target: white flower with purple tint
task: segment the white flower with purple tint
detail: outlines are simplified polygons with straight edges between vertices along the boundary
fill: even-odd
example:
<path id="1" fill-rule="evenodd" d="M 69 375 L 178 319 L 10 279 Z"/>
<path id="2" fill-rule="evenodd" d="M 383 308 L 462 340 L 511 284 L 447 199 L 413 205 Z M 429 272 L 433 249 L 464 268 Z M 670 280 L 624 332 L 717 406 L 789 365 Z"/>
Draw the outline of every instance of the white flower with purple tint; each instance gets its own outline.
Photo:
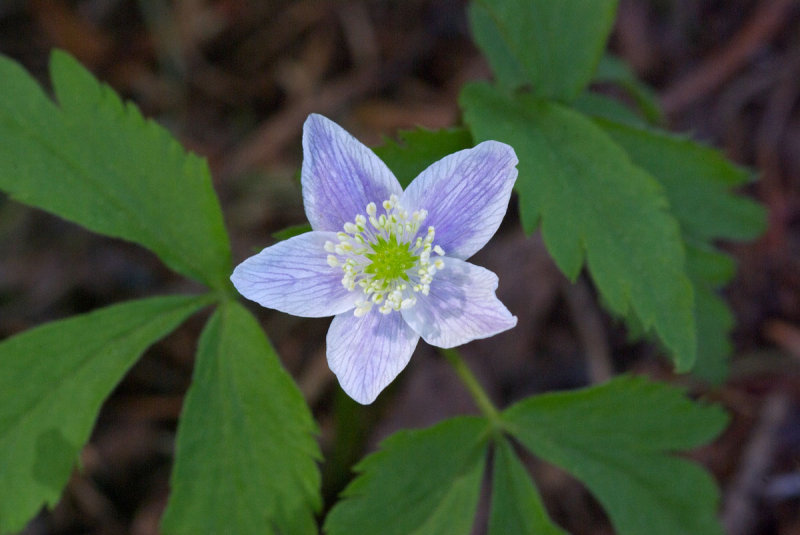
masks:
<path id="1" fill-rule="evenodd" d="M 304 317 L 334 316 L 327 337 L 327 361 L 346 393 L 361 404 L 370 404 L 407 364 L 421 336 L 430 345 L 447 348 L 500 333 L 515 326 L 517 320 L 494 295 L 499 281 L 494 273 L 465 261 L 492 238 L 504 217 L 517 173 L 515 151 L 508 145 L 490 140 L 450 155 L 429 166 L 403 191 L 395 176 L 374 153 L 333 122 L 315 113 L 305 121 L 303 136 L 302 190 L 305 209 L 313 230 L 267 248 L 238 265 L 230 278 L 241 294 L 263 306 Z"/>

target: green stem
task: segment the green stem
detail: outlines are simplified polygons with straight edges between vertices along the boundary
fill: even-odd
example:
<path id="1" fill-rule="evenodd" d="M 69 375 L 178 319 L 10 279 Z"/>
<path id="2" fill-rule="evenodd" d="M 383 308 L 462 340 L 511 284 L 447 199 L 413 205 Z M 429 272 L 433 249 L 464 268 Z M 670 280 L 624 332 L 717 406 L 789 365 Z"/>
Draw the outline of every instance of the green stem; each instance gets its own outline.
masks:
<path id="1" fill-rule="evenodd" d="M 475 376 L 466 364 L 458 352 L 452 349 L 440 349 L 441 353 L 453 367 L 455 371 L 472 395 L 476 404 L 483 414 L 494 424 L 499 424 L 501 421 L 500 413 L 491 401 L 486 392 L 480 384 Z"/>

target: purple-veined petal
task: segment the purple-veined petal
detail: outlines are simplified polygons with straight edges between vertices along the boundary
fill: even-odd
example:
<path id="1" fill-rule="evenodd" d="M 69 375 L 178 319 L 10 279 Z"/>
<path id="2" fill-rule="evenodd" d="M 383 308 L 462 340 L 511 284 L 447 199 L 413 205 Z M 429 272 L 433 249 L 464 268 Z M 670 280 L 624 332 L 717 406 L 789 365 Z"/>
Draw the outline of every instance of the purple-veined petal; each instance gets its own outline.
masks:
<path id="1" fill-rule="evenodd" d="M 518 321 L 497 298 L 495 292 L 498 282 L 497 276 L 492 272 L 476 265 L 458 259 L 445 257 L 443 269 L 436 272 L 428 295 L 416 294 L 417 300 L 416 305 L 401 312 L 405 320 L 428 343 L 437 347 L 450 348 L 478 339 L 489 337 L 514 327 Z"/>
<path id="2" fill-rule="evenodd" d="M 517 157 L 512 147 L 498 141 L 486 141 L 473 148 L 451 154 L 434 163 L 421 173 L 407 188 L 400 202 L 409 212 L 422 208 L 429 212 L 423 226 L 435 226 L 435 243 L 443 248 L 446 255 L 465 260 L 483 247 L 497 230 L 507 210 L 512 188 L 517 176 Z"/>
<path id="3" fill-rule="evenodd" d="M 406 366 L 420 338 L 406 323 L 398 312 L 383 314 L 374 309 L 360 318 L 351 313 L 340 314 L 334 317 L 327 335 L 327 357 L 329 366 L 336 375 L 343 390 L 352 398 L 362 404 L 371 404 L 378 395 Z"/>
<path id="4" fill-rule="evenodd" d="M 350 292 L 341 284 L 342 270 L 328 265 L 324 245 L 327 240 L 337 243 L 336 233 L 312 231 L 291 238 L 269 247 L 239 264 L 231 276 L 231 280 L 238 291 L 245 297 L 266 307 L 302 317 L 322 317 L 334 315 L 353 309 L 359 292 Z"/>
<path id="5" fill-rule="evenodd" d="M 357 214 L 363 214 L 367 205 L 372 202 L 379 206 L 393 194 L 400 196 L 403 190 L 394 175 L 382 161 L 368 148 L 335 123 L 318 114 L 311 114 L 305 122 L 303 133 L 303 159 L 301 175 L 305 211 L 313 229 L 325 231 L 341 231 L 345 222 L 352 222 Z"/>

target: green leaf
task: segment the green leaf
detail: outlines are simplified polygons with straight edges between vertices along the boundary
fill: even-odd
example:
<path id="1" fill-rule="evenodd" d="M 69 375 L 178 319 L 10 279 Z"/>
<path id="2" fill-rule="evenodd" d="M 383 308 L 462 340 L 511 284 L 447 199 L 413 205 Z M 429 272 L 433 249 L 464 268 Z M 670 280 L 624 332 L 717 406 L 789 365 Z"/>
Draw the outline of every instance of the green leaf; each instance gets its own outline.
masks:
<path id="1" fill-rule="evenodd" d="M 569 102 L 579 95 L 588 84 L 603 53 L 615 17 L 617 0 L 588 0 L 565 2 L 555 2 L 551 0 L 481 0 L 481 4 L 493 20 L 504 43 L 525 70 L 529 81 L 533 84 L 533 95 Z M 501 52 L 499 47 L 489 46 L 484 51 L 495 66 Z M 479 46 L 486 44 L 479 41 Z"/>
<path id="2" fill-rule="evenodd" d="M 468 6 L 468 15 L 470 28 L 474 41 L 488 61 L 497 82 L 508 89 L 514 89 L 530 83 L 524 68 L 517 59 L 504 41 L 498 28 L 487 9 L 477 2 L 471 2 Z"/>
<path id="3" fill-rule="evenodd" d="M 626 90 L 647 120 L 653 124 L 661 124 L 665 121 L 659 104 L 657 96 L 653 90 L 641 81 L 624 61 L 617 57 L 607 53 L 601 58 L 594 76 L 594 82 L 613 83 Z"/>
<path id="4" fill-rule="evenodd" d="M 83 315 L 43 325 L 7 339 L 0 344 L 0 533 L 16 532 L 46 504 L 51 505 L 57 502 L 77 460 L 79 451 L 88 439 L 101 405 L 129 368 L 150 345 L 170 332 L 186 318 L 210 301 L 207 296 L 191 297 L 176 296 L 145 299 L 112 306 Z"/>
<path id="5" fill-rule="evenodd" d="M 461 100 L 466 119 L 476 139 L 496 139 L 512 145 L 520 158 L 517 188 L 523 225 L 528 233 L 532 232 L 540 220 L 545 244 L 562 271 L 574 280 L 585 261 L 604 300 L 613 312 L 621 316 L 632 311 L 646 330 L 653 329 L 672 354 L 679 372 L 688 370 L 695 360 L 696 348 L 692 288 L 684 267 L 684 250 L 679 225 L 669 212 L 663 190 L 652 176 L 631 163 L 625 152 L 588 118 L 559 104 L 521 95 L 514 98 L 502 94 L 486 84 L 470 84 L 462 91 Z"/>
<path id="6" fill-rule="evenodd" d="M 373 148 L 374 152 L 383 160 L 396 176 L 404 188 L 425 169 L 431 164 L 451 153 L 473 146 L 470 132 L 462 128 L 442 129 L 434 131 L 422 128 L 398 132 L 399 142 L 386 138 L 383 145 Z"/>
<path id="7" fill-rule="evenodd" d="M 28 74 L 15 62 L 0 56 L 0 169 L 0 188 L 19 201 L 48 211 L 100 233 L 136 242 L 150 249 L 175 271 L 217 288 L 228 287 L 231 268 L 230 250 L 219 204 L 213 189 L 205 160 L 184 151 L 169 133 L 154 122 L 145 120 L 132 104 L 124 105 L 111 89 L 99 83 L 67 53 L 55 51 L 51 59 L 51 76 L 59 106 L 55 105 Z"/>
<path id="8" fill-rule="evenodd" d="M 614 98 L 589 91 L 585 91 L 580 95 L 571 104 L 574 109 L 588 116 L 605 118 L 619 123 L 626 124 L 638 127 L 644 127 L 648 125 L 643 119 L 627 106 L 618 100 Z"/>
<path id="9" fill-rule="evenodd" d="M 648 171 L 663 185 L 673 213 L 681 225 L 688 242 L 688 268 L 694 287 L 698 351 L 697 366 L 692 372 L 697 376 L 713 383 L 721 383 L 727 375 L 727 359 L 732 348 L 728 336 L 733 324 L 733 316 L 726 304 L 717 294 L 717 290 L 732 278 L 735 268 L 730 259 L 715 249 L 711 242 L 718 239 L 737 240 L 753 239 L 764 231 L 766 219 L 764 207 L 747 198 L 733 194 L 732 189 L 749 181 L 752 175 L 745 169 L 735 166 L 717 151 L 686 138 L 658 130 L 641 128 L 597 118 L 596 122 L 619 144 L 624 148 L 635 163 Z"/>
<path id="10" fill-rule="evenodd" d="M 314 513 L 320 509 L 320 476 L 316 461 L 321 457 L 314 436 L 316 428 L 308 407 L 292 379 L 282 368 L 274 351 L 255 319 L 240 304 L 226 301 L 212 316 L 201 335 L 193 381 L 185 400 L 178 431 L 175 465 L 172 476 L 172 493 L 161 525 L 165 535 L 195 535 L 229 533 L 240 535 L 288 534 L 297 535 L 317 533 Z"/>
<path id="11" fill-rule="evenodd" d="M 690 244 L 687 248 L 687 267 L 695 289 L 695 314 L 698 337 L 698 360 L 691 374 L 713 384 L 722 384 L 728 376 L 728 359 L 733 348 L 729 338 L 729 334 L 734 325 L 734 317 L 727 304 L 718 293 L 718 288 L 729 282 L 735 272 L 735 264 L 729 256 L 717 250 L 710 244 Z"/>
<path id="12" fill-rule="evenodd" d="M 368 456 L 354 468 L 361 474 L 342 492 L 343 499 L 334 506 L 325 521 L 325 532 L 330 535 L 438 535 L 444 533 L 451 535 L 469 534 L 473 523 L 487 451 L 486 432 L 489 426 L 485 419 L 474 417 L 460 417 L 447 420 L 425 430 L 399 432 L 384 441 L 379 451 Z"/>
<path id="13" fill-rule="evenodd" d="M 715 150 L 701 145 L 687 138 L 652 129 L 643 129 L 598 118 L 594 120 L 617 143 L 625 149 L 634 163 L 651 173 L 663 186 L 670 203 L 671 209 L 689 237 L 704 241 L 716 239 L 743 240 L 753 239 L 765 230 L 765 212 L 762 206 L 747 198 L 733 194 L 731 189 L 751 181 L 751 174 L 747 170 L 736 166 Z"/>
<path id="14" fill-rule="evenodd" d="M 507 439 L 500 437 L 495 444 L 491 505 L 488 535 L 528 534 L 545 535 L 569 535 L 565 531 L 552 522 L 530 477 L 525 466 L 521 463 Z"/>
<path id="15" fill-rule="evenodd" d="M 524 400 L 503 412 L 508 430 L 532 453 L 563 468 L 584 483 L 605 508 L 618 533 L 624 535 L 722 535 L 722 529 L 716 518 L 718 492 L 712 478 L 697 465 L 669 453 L 702 445 L 715 437 L 726 426 L 727 418 L 721 409 L 688 401 L 679 389 L 639 378 L 621 377 L 601 386 L 564 393 L 547 394 Z"/>

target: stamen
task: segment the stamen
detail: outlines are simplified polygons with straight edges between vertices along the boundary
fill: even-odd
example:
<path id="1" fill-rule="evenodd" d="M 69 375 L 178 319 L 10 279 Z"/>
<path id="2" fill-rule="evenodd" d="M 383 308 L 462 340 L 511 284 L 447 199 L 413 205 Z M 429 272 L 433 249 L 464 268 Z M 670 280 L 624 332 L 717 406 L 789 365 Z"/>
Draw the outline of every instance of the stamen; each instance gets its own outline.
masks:
<path id="1" fill-rule="evenodd" d="M 417 294 L 428 295 L 435 273 L 446 266 L 441 258 L 445 253 L 442 247 L 433 244 L 435 233 L 434 227 L 430 226 L 420 235 L 421 225 L 428 215 L 427 210 L 421 209 L 410 213 L 400 205 L 397 195 L 392 195 L 380 204 L 385 213 L 378 214 L 378 205 L 372 201 L 365 208 L 365 214 L 356 215 L 353 222 L 347 222 L 336 236 L 338 243 L 326 241 L 324 245 L 329 266 L 342 268 L 342 285 L 350 291 L 358 291 L 361 295 L 355 306 L 354 313 L 358 318 L 366 315 L 375 305 L 381 314 L 408 309 L 416 305 Z M 433 252 L 438 258 L 430 260 Z"/>

